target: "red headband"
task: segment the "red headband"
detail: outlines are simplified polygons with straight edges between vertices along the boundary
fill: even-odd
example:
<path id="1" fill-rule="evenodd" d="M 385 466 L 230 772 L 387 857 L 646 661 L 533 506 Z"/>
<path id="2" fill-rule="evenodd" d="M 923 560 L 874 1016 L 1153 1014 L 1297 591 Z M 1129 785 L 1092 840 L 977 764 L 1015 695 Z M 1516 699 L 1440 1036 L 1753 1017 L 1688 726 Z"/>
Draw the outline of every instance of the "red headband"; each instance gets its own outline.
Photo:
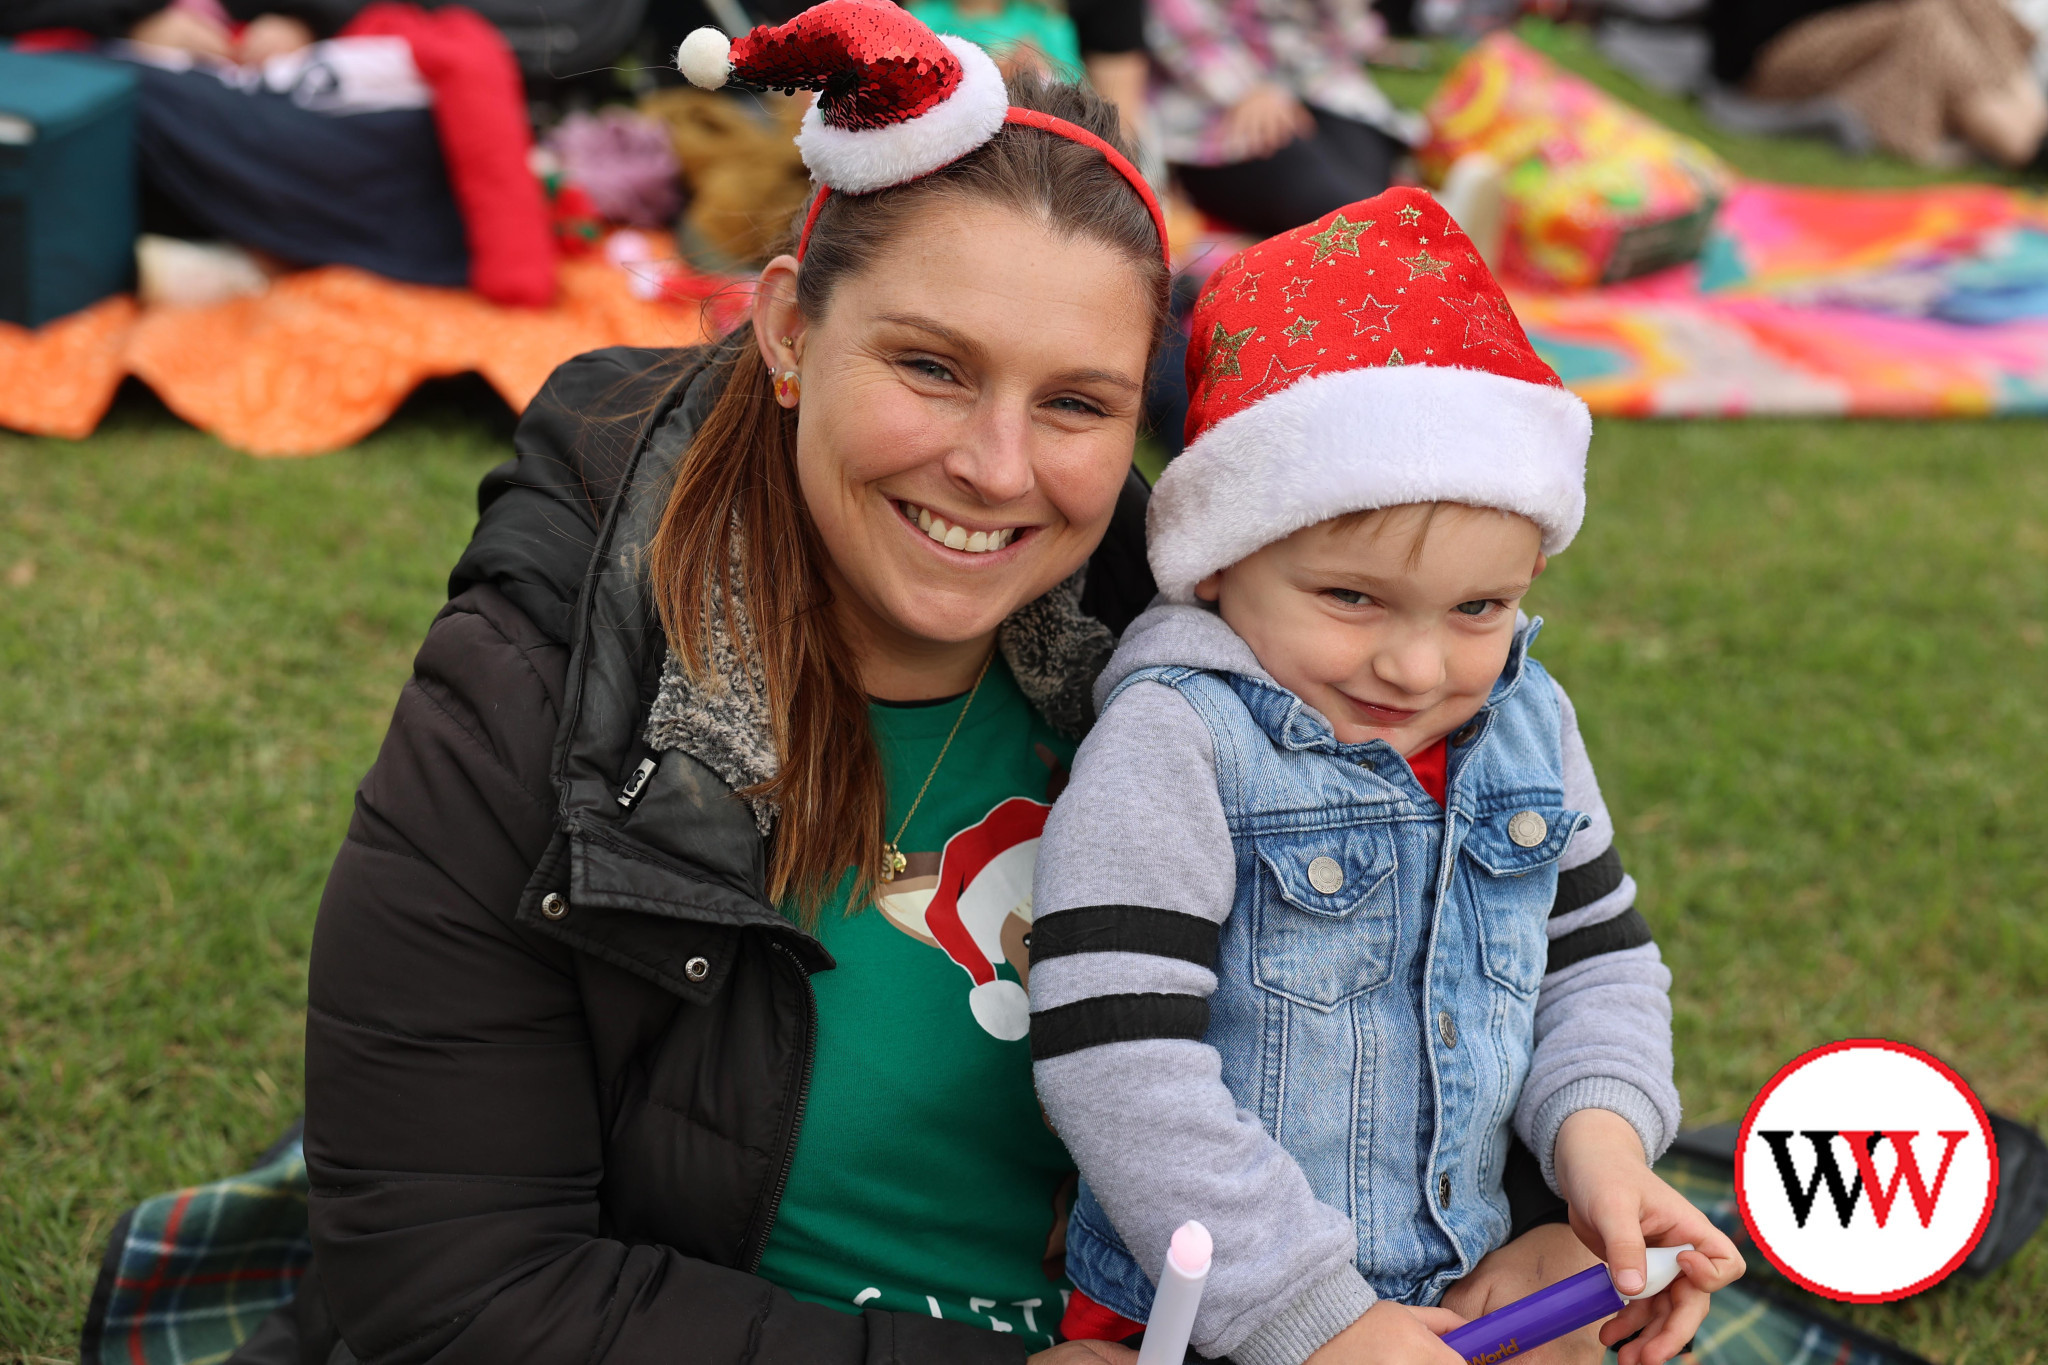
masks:
<path id="1" fill-rule="evenodd" d="M 1131 185 L 1148 210 L 1158 236 L 1162 256 L 1171 270 L 1171 252 L 1164 215 L 1155 192 L 1137 168 L 1109 142 L 1077 124 L 1043 112 L 1012 106 L 1007 109 L 1004 122 L 1036 128 L 1095 150 Z M 799 261 L 803 258 L 814 225 L 824 204 L 833 191 L 829 185 L 823 185 L 813 201 L 802 228 L 796 253 Z"/>

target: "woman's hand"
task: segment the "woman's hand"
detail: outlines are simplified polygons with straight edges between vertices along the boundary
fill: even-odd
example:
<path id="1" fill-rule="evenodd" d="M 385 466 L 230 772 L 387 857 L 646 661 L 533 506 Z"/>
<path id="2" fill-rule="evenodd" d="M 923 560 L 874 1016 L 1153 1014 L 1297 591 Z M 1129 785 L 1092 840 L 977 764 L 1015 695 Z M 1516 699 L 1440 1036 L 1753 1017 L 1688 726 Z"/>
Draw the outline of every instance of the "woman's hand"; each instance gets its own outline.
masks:
<path id="1" fill-rule="evenodd" d="M 308 46 L 315 41 L 315 34 L 301 19 L 269 12 L 259 16 L 243 29 L 236 47 L 236 60 L 246 65 L 260 65 L 271 57 L 290 53 Z"/>
<path id="2" fill-rule="evenodd" d="M 1601 1328 L 1599 1339 L 1609 1346 L 1641 1330 L 1642 1336 L 1619 1350 L 1617 1365 L 1662 1365 L 1687 1343 L 1705 1316 L 1711 1292 L 1733 1283 L 1747 1268 L 1737 1248 L 1699 1210 L 1651 1171 L 1632 1125 L 1615 1113 L 1591 1108 L 1571 1114 L 1559 1130 L 1554 1157 L 1558 1187 L 1569 1205 L 1571 1227 L 1583 1243 L 1608 1264 L 1616 1285 L 1624 1294 L 1638 1292 L 1644 1284 L 1646 1241 L 1666 1246 L 1690 1242 L 1697 1250 L 1680 1254 L 1681 1277 L 1656 1296 L 1630 1304 Z"/>
<path id="3" fill-rule="evenodd" d="M 1306 108 L 1284 87 L 1270 82 L 1257 85 L 1228 110 L 1222 126 L 1225 151 L 1233 160 L 1244 161 L 1267 158 L 1289 143 L 1314 131 L 1314 121 Z"/>
<path id="4" fill-rule="evenodd" d="M 1137 1358 L 1136 1351 L 1122 1345 L 1099 1341 L 1071 1341 L 1027 1357 L 1027 1365 L 1133 1365 Z"/>
<path id="5" fill-rule="evenodd" d="M 1383 1298 L 1349 1327 L 1311 1355 L 1304 1365 L 1464 1365 L 1457 1353 L 1443 1343 L 1440 1336 L 1464 1324 L 1465 1318 L 1443 1308 L 1412 1308 Z"/>
<path id="6" fill-rule="evenodd" d="M 183 9 L 166 7 L 139 21 L 130 28 L 127 36 L 136 43 L 186 51 L 197 55 L 229 60 L 232 56 L 232 37 L 225 27 L 205 16 Z"/>

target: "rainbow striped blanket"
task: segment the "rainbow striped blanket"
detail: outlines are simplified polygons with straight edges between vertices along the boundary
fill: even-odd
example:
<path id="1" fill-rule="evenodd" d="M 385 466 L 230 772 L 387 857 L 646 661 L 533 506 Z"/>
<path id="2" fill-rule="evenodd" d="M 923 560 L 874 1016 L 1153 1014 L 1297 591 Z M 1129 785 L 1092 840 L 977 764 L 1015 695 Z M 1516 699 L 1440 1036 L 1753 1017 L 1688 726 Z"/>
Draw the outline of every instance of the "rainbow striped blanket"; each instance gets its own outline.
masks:
<path id="1" fill-rule="evenodd" d="M 1534 343 L 1570 386 L 1600 415 L 1703 417 L 1776 414 L 1917 417 L 2048 412 L 2048 200 L 1989 185 L 1960 184 L 1913 190 L 1845 190 L 1745 182 L 1727 198 L 1699 263 L 1623 285 L 1572 294 L 1514 291 L 1515 306 Z"/>

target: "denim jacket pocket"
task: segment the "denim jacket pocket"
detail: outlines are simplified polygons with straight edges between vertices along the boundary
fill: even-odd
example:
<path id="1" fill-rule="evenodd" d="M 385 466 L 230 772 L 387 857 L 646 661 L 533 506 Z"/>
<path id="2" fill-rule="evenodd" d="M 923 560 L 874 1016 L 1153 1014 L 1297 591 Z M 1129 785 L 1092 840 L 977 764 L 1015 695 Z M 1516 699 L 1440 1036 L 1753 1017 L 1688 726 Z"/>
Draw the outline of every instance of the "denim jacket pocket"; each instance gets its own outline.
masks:
<path id="1" fill-rule="evenodd" d="M 1395 844 L 1391 831 L 1381 823 L 1258 836 L 1253 841 L 1260 866 L 1253 951 L 1254 981 L 1265 990 L 1324 1012 L 1386 983 L 1393 970 L 1398 930 Z"/>
<path id="2" fill-rule="evenodd" d="M 1473 880 L 1486 975 L 1522 997 L 1535 994 L 1545 973 L 1548 954 L 1547 924 L 1557 891 L 1557 863 L 1571 837 L 1588 819 L 1582 813 L 1561 808 L 1553 796 L 1510 801 L 1498 809 L 1474 816 L 1461 848 Z"/>

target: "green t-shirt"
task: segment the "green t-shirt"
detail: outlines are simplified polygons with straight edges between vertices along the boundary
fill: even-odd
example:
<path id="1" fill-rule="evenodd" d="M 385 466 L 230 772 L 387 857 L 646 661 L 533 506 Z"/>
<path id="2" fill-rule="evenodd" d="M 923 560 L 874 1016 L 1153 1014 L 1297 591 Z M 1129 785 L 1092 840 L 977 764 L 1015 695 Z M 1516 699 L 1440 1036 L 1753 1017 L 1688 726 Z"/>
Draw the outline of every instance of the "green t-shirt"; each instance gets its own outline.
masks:
<path id="1" fill-rule="evenodd" d="M 994 13 L 962 12 L 955 0 L 909 0 L 908 11 L 936 32 L 961 37 L 981 46 L 1000 62 L 1021 44 L 1030 43 L 1052 66 L 1057 79 L 1079 81 L 1085 72 L 1075 28 L 1067 14 L 1034 0 L 1010 0 Z"/>
<path id="2" fill-rule="evenodd" d="M 1042 1117 L 1032 1085 L 1023 966 L 1038 834 L 1074 749 L 1045 725 L 998 659 L 900 842 L 909 866 L 883 889 L 882 904 L 846 914 L 846 886 L 824 907 L 817 934 L 838 965 L 813 977 L 818 1021 L 811 1081 L 794 1160 L 759 1273 L 804 1299 L 853 1312 L 865 1307 L 926 1313 L 1017 1334 L 1034 1350 L 1051 1345 L 1067 1282 L 1043 1270 L 1061 1190 L 1074 1165 Z M 889 792 L 888 831 L 896 831 L 962 709 L 957 700 L 933 705 L 869 707 Z"/>

